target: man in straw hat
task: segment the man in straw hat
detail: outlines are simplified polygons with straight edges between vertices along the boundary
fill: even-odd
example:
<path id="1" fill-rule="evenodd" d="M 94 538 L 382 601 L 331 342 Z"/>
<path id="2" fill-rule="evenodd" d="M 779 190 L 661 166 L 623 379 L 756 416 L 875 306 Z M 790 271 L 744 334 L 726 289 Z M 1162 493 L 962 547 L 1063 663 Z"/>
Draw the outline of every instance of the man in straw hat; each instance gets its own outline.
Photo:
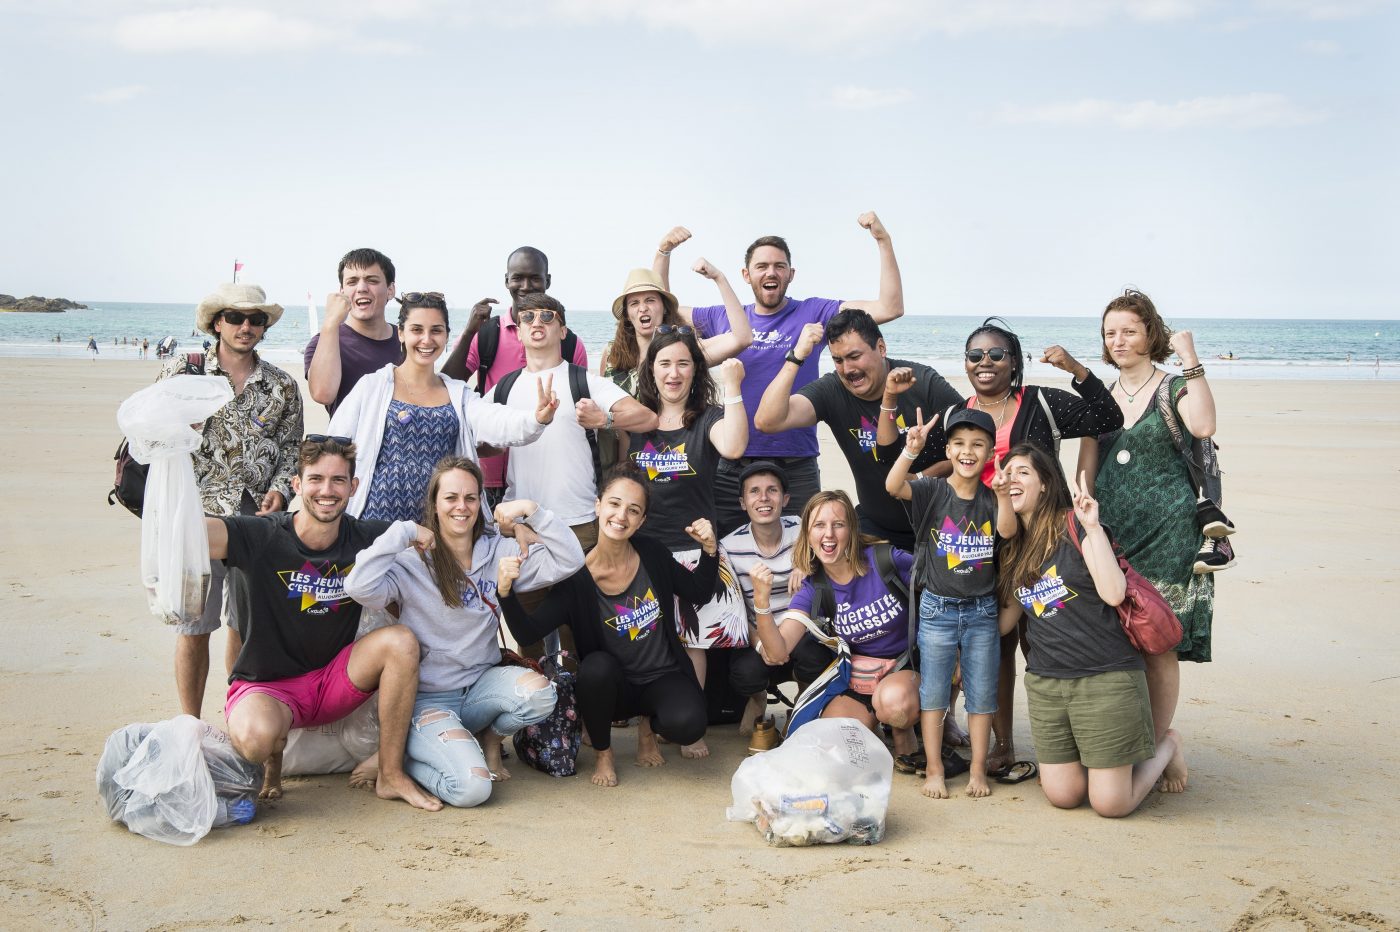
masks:
<path id="1" fill-rule="evenodd" d="M 206 360 L 203 354 L 177 354 L 167 361 L 159 378 L 188 374 L 225 376 L 233 386 L 234 399 L 204 422 L 202 446 L 193 454 L 193 466 L 206 515 L 264 514 L 284 510 L 292 496 L 292 484 L 303 427 L 303 408 L 298 386 L 290 374 L 258 357 L 255 347 L 283 314 L 282 306 L 268 302 L 261 286 L 228 282 L 202 300 L 196 310 L 196 327 L 216 339 Z M 226 571 L 222 560 L 211 561 L 211 583 L 204 614 L 198 620 L 177 626 L 175 671 L 180 710 L 199 718 L 209 667 L 209 637 L 223 619 L 230 625 L 225 657 L 229 668 L 240 650 L 248 605 L 245 579 L 235 570 Z"/>
<path id="2" fill-rule="evenodd" d="M 800 427 L 771 434 L 763 433 L 753 423 L 764 391 L 788 362 L 797 366 L 796 391 L 817 378 L 820 345 L 804 359 L 792 354 L 805 324 L 824 325 L 841 310 L 865 309 L 878 324 L 899 318 L 904 312 L 901 278 L 889 234 L 874 212 L 866 212 L 856 219 L 859 225 L 870 233 L 877 245 L 880 259 L 879 297 L 873 300 L 790 299 L 786 292 L 796 273 L 787 242 L 780 236 L 761 236 L 747 248 L 743 277 L 753 290 L 755 303 L 744 306 L 752 325 L 753 343 L 738 357 L 746 368 L 742 391 L 750 423 L 749 447 L 741 460 L 721 460 L 716 481 L 719 534 L 725 535 L 745 521 L 740 501 L 739 475 L 748 463 L 758 459 L 776 462 L 788 473 L 790 498 L 785 513 L 799 515 L 808 499 L 820 489 L 816 428 Z M 693 323 L 701 336 L 712 336 L 729 328 L 723 307 L 681 307 L 680 316 Z M 669 271 L 670 253 L 692 235 L 683 227 L 675 227 L 660 241 L 653 266 L 665 281 Z"/>

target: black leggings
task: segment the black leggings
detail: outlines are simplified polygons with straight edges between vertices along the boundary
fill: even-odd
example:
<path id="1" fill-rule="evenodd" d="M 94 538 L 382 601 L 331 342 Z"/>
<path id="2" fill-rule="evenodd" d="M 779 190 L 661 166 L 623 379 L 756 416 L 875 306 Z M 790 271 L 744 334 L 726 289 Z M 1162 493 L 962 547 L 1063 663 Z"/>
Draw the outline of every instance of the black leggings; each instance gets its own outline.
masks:
<path id="1" fill-rule="evenodd" d="M 815 639 L 810 633 L 806 633 L 790 653 L 789 661 L 782 665 L 769 666 L 758 654 L 754 647 L 734 649 L 730 660 L 730 684 L 740 695 L 747 697 L 793 680 L 804 686 L 818 678 L 835 658 L 835 653 Z"/>
<path id="2" fill-rule="evenodd" d="M 576 681 L 576 697 L 578 712 L 595 750 L 609 750 L 611 743 L 611 721 L 639 714 L 649 716 L 652 730 L 675 744 L 688 745 L 700 740 L 704 735 L 707 723 L 707 710 L 705 697 L 690 670 L 679 670 L 668 673 L 643 686 L 627 681 L 620 664 L 613 656 L 603 651 L 594 651 L 581 660 Z"/>

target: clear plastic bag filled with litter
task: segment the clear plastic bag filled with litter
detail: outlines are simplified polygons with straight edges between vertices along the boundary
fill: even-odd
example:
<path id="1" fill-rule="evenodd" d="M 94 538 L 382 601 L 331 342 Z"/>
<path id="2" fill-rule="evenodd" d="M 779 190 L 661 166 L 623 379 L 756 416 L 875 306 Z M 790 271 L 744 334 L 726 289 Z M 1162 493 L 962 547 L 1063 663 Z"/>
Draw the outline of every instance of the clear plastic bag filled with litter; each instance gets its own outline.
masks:
<path id="1" fill-rule="evenodd" d="M 191 424 L 200 424 L 233 399 L 233 390 L 226 377 L 182 375 L 164 379 L 129 396 L 118 409 L 118 426 L 127 439 L 132 458 L 149 466 L 142 515 L 141 574 L 151 611 L 171 625 L 193 620 L 202 614 L 209 585 L 209 560 L 203 508 L 195 480 L 191 454 L 199 448 L 203 436 Z"/>
<path id="2" fill-rule="evenodd" d="M 801 727 L 779 747 L 743 760 L 731 781 L 733 804 L 727 811 L 728 820 L 754 822 L 766 841 L 773 846 L 800 846 L 835 843 L 874 844 L 883 839 L 893 775 L 893 758 L 883 742 L 860 722 L 847 718 L 818 719 Z"/>

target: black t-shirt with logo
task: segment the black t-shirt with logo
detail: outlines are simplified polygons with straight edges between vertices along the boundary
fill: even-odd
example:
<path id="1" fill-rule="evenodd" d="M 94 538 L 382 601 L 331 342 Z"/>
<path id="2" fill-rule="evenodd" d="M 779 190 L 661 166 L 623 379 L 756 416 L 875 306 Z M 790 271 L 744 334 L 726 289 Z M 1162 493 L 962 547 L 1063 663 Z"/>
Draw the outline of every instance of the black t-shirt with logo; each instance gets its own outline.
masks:
<path id="1" fill-rule="evenodd" d="M 629 682 L 644 685 L 678 669 L 661 626 L 662 618 L 659 603 L 644 565 L 639 562 L 637 574 L 621 594 L 611 595 L 594 586 L 599 604 L 604 649 L 618 660 Z"/>
<path id="2" fill-rule="evenodd" d="M 629 456 L 649 482 L 649 505 L 644 530 L 674 552 L 694 549 L 697 545 L 683 529 L 699 517 L 715 522 L 715 477 L 720 456 L 710 441 L 710 429 L 723 418 L 723 409 L 712 405 L 697 417 L 690 427 L 630 435 Z"/>
<path id="3" fill-rule="evenodd" d="M 1082 554 L 1065 533 L 1041 569 L 1041 579 L 1032 587 L 1018 587 L 1016 593 L 1029 621 L 1027 671 L 1038 675 L 1055 678 L 1077 678 L 1104 672 L 1145 669 L 1144 659 L 1124 634 L 1116 609 L 1100 600 Z M 1082 542 L 1085 532 L 1076 518 L 1076 527 Z"/>
<path id="4" fill-rule="evenodd" d="M 995 587 L 994 557 L 997 496 L 977 479 L 973 499 L 962 499 L 945 478 L 918 477 L 910 483 L 912 498 L 907 505 L 916 537 L 920 583 L 939 596 L 962 599 L 991 595 Z"/>
<path id="5" fill-rule="evenodd" d="M 228 533 L 228 565 L 242 570 L 248 577 L 250 610 L 242 648 L 229 679 L 267 682 L 295 677 L 326 666 L 356 637 L 362 607 L 345 595 L 343 581 L 353 567 L 358 554 L 389 527 L 389 522 L 342 517 L 337 541 L 324 551 L 308 548 L 294 531 L 294 514 L 284 512 L 262 517 L 223 517 Z"/>
<path id="6" fill-rule="evenodd" d="M 885 480 L 898 450 L 881 458 L 877 446 L 878 418 L 890 415 L 880 410 L 882 396 L 869 401 L 858 398 L 849 391 L 835 373 L 829 373 L 803 387 L 799 393 L 810 401 L 819 420 L 826 423 L 850 466 L 855 483 L 860 512 L 881 527 L 894 531 L 911 530 L 910 519 L 901 502 L 885 491 Z M 895 420 L 900 438 L 916 423 L 916 409 L 921 408 L 925 422 L 963 399 L 931 366 L 889 358 L 888 368 L 910 367 L 915 373 L 915 384 L 897 398 Z M 945 450 L 926 448 L 911 466 L 911 473 L 923 470 L 945 457 Z"/>

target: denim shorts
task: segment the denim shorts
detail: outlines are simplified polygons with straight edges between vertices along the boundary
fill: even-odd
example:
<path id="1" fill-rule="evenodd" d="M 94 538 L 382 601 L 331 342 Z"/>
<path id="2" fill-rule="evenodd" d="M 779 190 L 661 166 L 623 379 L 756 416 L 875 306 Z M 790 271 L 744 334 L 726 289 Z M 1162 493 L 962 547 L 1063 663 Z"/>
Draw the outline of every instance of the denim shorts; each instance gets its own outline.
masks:
<path id="1" fill-rule="evenodd" d="M 966 710 L 969 714 L 991 714 L 997 711 L 997 689 L 1000 658 L 1000 642 L 997 601 L 994 595 L 962 599 L 943 597 L 924 589 L 920 597 L 917 639 L 920 655 L 920 709 L 926 711 L 947 709 L 955 665 L 961 662 L 961 678 Z"/>

